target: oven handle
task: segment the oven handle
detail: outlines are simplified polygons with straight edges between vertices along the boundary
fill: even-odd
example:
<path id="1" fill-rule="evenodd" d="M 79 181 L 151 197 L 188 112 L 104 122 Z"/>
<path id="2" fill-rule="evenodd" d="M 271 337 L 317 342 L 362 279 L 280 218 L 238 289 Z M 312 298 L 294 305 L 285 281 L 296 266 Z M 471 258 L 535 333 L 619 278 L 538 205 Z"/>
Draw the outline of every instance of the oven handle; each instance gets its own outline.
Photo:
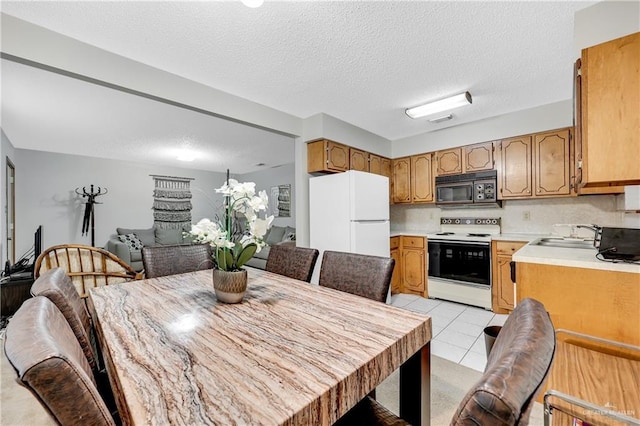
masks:
<path id="1" fill-rule="evenodd" d="M 432 239 L 428 239 L 428 243 L 441 243 L 439 244 L 446 243 L 444 244 L 451 243 L 467 245 L 475 245 L 490 246 L 490 242 L 484 241 L 470 241 L 452 240 Z"/>

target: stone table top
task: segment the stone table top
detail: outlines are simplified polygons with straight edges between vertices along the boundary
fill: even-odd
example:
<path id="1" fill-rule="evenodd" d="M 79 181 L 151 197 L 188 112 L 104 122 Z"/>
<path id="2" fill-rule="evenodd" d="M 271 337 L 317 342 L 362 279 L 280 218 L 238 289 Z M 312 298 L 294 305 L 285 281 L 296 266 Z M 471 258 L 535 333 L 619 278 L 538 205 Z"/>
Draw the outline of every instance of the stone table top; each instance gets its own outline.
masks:
<path id="1" fill-rule="evenodd" d="M 295 280 L 279 275 L 247 267 L 249 273 L 248 290 L 242 303 L 230 305 L 218 302 L 212 287 L 211 270 L 136 281 L 92 289 L 88 300 L 123 424 L 332 424 L 394 371 L 420 350 L 427 354 L 431 337 L 431 318 L 361 297 Z"/>

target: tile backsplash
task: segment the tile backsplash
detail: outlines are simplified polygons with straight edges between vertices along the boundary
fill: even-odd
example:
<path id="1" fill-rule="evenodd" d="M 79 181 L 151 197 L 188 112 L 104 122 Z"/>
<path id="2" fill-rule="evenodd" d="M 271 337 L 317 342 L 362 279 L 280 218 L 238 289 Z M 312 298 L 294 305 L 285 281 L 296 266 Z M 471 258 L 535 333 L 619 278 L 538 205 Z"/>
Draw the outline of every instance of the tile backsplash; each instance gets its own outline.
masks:
<path id="1" fill-rule="evenodd" d="M 443 209 L 430 204 L 420 205 L 391 205 L 391 232 L 433 232 L 439 230 L 439 221 L 441 217 L 500 217 L 502 221 L 502 233 L 524 233 L 547 234 L 552 232 L 552 225 L 560 223 L 579 223 L 594 224 L 611 227 L 640 227 L 640 214 L 623 212 L 624 195 L 591 195 L 578 197 L 526 200 L 508 200 L 503 202 L 502 208 L 479 208 Z"/>

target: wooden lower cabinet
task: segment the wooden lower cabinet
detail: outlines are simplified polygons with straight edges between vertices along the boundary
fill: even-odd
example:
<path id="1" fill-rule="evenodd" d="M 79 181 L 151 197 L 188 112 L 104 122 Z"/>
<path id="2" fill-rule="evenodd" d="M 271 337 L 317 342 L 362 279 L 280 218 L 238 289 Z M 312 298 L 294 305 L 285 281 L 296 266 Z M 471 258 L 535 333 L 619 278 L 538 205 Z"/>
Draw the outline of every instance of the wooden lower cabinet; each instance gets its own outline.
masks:
<path id="1" fill-rule="evenodd" d="M 514 284 L 511 278 L 511 271 L 510 264 L 514 253 L 526 244 L 525 242 L 513 241 L 492 241 L 492 309 L 494 313 L 503 314 L 509 314 L 514 308 Z"/>
<path id="2" fill-rule="evenodd" d="M 529 297 L 539 300 L 549 313 L 555 329 L 565 329 L 623 343 L 640 346 L 640 274 L 634 273 L 543 264 L 517 262 L 516 267 L 516 294 L 517 302 Z"/>
<path id="3" fill-rule="evenodd" d="M 401 293 L 401 262 L 399 250 L 399 243 L 400 237 L 391 237 L 390 242 L 390 257 L 395 260 L 395 264 L 391 282 L 391 294 Z"/>
<path id="4" fill-rule="evenodd" d="M 392 293 L 400 293 L 415 294 L 423 297 L 427 297 L 427 261 L 426 238 L 421 236 L 413 236 L 404 235 L 391 238 L 391 257 L 396 260 L 396 265 L 392 279 Z"/>

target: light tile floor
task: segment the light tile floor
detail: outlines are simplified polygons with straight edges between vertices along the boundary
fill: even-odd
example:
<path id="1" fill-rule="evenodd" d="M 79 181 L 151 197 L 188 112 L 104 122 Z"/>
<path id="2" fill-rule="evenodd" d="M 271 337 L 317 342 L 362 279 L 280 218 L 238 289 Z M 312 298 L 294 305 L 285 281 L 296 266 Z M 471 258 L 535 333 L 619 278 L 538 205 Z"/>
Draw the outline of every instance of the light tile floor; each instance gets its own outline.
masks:
<path id="1" fill-rule="evenodd" d="M 391 297 L 391 305 L 417 312 L 426 313 L 432 317 L 432 326 L 433 338 L 431 344 L 431 353 L 438 356 L 478 371 L 483 372 L 486 364 L 486 354 L 483 328 L 492 325 L 503 325 L 508 315 L 495 314 L 484 309 L 437 299 L 426 299 L 416 295 L 396 294 Z"/>

